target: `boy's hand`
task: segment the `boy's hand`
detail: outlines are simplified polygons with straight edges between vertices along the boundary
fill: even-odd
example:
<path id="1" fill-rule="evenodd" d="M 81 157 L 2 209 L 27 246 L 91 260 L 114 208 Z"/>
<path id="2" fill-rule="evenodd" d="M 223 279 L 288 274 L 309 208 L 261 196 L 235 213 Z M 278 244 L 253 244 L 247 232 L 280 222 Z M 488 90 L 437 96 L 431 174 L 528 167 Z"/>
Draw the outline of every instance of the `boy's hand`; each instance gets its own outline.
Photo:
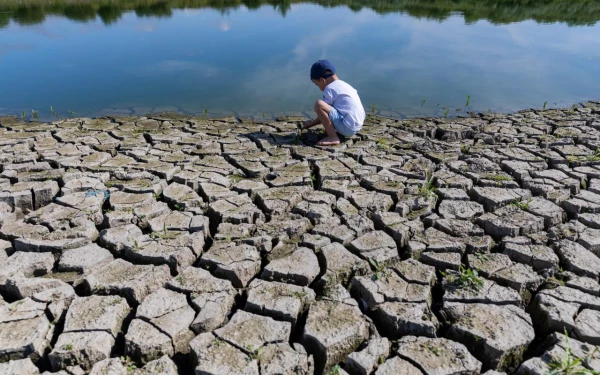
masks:
<path id="1" fill-rule="evenodd" d="M 305 120 L 303 123 L 303 129 L 307 129 L 311 127 L 313 123 L 313 120 Z"/>

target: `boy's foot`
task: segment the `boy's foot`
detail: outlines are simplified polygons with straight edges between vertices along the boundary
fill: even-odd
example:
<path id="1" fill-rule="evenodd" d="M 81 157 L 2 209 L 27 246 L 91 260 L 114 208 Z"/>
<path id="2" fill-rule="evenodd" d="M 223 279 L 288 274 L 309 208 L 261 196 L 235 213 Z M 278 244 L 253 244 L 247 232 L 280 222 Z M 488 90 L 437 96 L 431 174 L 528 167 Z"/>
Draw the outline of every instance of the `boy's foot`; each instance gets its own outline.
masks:
<path id="1" fill-rule="evenodd" d="M 338 145 L 340 144 L 340 140 L 337 136 L 333 137 L 328 136 L 320 140 L 317 144 L 319 146 L 327 146 Z"/>

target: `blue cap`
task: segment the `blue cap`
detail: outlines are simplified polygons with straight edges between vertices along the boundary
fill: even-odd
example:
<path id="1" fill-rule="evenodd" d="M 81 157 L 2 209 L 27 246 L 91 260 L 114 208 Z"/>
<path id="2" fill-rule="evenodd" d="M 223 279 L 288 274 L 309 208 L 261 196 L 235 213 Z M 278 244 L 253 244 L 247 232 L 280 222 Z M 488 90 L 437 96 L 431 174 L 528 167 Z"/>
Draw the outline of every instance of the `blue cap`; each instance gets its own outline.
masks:
<path id="1" fill-rule="evenodd" d="M 328 78 L 334 75 L 336 71 L 335 67 L 327 60 L 319 60 L 312 65 L 310 74 L 311 80 L 316 80 L 322 78 Z M 332 72 L 329 74 L 325 74 L 328 69 Z"/>

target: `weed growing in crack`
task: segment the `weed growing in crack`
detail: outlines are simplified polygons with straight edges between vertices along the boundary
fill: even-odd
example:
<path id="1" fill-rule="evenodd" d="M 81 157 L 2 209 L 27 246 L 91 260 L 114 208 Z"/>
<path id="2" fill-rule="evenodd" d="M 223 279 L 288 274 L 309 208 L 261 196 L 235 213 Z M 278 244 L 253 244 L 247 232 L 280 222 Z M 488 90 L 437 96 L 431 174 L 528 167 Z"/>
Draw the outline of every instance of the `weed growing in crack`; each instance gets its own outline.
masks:
<path id="1" fill-rule="evenodd" d="M 477 271 L 469 268 L 464 268 L 461 264 L 458 274 L 448 274 L 444 272 L 440 273 L 446 278 L 451 286 L 458 289 L 471 289 L 477 291 L 481 290 L 484 285 L 484 281 L 479 275 Z"/>
<path id="2" fill-rule="evenodd" d="M 482 262 L 486 262 L 490 260 L 490 258 L 487 254 L 479 252 L 475 252 L 474 254 L 477 258 L 479 260 Z"/>
<path id="3" fill-rule="evenodd" d="M 125 366 L 127 371 L 130 372 L 131 372 L 137 369 L 136 365 L 135 364 L 131 359 L 129 356 L 121 356 L 120 359 L 123 365 L 124 366 Z"/>
<path id="4" fill-rule="evenodd" d="M 566 337 L 566 346 L 564 355 L 560 358 L 555 359 L 548 364 L 551 370 L 544 375 L 599 375 L 600 372 L 585 368 L 582 364 L 583 360 L 581 358 L 577 358 L 572 355 L 568 334 L 565 328 L 564 334 Z M 598 348 L 595 348 L 593 352 L 584 359 L 592 357 L 593 358 Z"/>
<path id="5" fill-rule="evenodd" d="M 38 111 L 32 109 L 31 112 L 32 110 L 32 115 L 34 119 L 39 119 Z"/>
<path id="6" fill-rule="evenodd" d="M 598 148 L 597 147 L 592 155 L 581 156 L 577 159 L 580 161 L 589 162 L 593 162 L 600 161 L 600 152 Z"/>
<path id="7" fill-rule="evenodd" d="M 529 204 L 531 201 L 531 199 L 529 199 L 525 201 L 517 199 L 518 200 L 513 201 L 510 205 L 511 206 L 518 208 L 522 210 L 528 210 L 529 208 Z"/>
<path id="8" fill-rule="evenodd" d="M 369 262 L 373 267 L 375 270 L 374 275 L 373 273 L 372 279 L 375 281 L 385 278 L 387 278 L 388 274 L 388 272 L 384 264 L 382 264 L 378 262 L 374 259 L 373 258 L 369 258 Z"/>
<path id="9" fill-rule="evenodd" d="M 377 148 L 381 149 L 387 152 L 390 150 L 390 145 L 388 145 L 387 140 L 383 139 L 380 139 L 377 143 Z"/>
<path id="10" fill-rule="evenodd" d="M 262 359 L 262 354 L 265 348 L 261 347 L 256 350 L 253 350 L 253 346 L 252 345 L 248 345 L 247 348 L 251 353 L 248 355 L 250 360 L 257 360 L 259 363 Z"/>
<path id="11" fill-rule="evenodd" d="M 73 345 L 70 343 L 66 344 L 63 347 L 63 349 L 68 351 L 73 350 Z"/>
<path id="12" fill-rule="evenodd" d="M 433 185 L 433 175 L 432 177 L 421 185 L 418 189 L 418 194 L 423 197 L 427 198 L 436 196 L 434 192 L 435 190 L 434 186 Z"/>
<path id="13" fill-rule="evenodd" d="M 547 105 L 547 101 L 546 100 L 543 104 L 543 109 L 545 110 Z"/>
<path id="14" fill-rule="evenodd" d="M 27 120 L 26 115 L 24 110 L 21 115 L 21 117 L 22 121 L 26 122 Z"/>
<path id="15" fill-rule="evenodd" d="M 341 367 L 338 365 L 334 365 L 327 374 L 328 375 L 339 375 L 340 373 Z"/>

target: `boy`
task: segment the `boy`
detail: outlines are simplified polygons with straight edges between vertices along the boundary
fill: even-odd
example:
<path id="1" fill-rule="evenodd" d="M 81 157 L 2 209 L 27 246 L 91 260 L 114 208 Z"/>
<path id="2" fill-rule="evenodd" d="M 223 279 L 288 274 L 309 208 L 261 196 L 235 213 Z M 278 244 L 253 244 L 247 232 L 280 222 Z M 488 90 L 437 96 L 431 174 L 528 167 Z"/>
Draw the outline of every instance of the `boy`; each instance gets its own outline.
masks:
<path id="1" fill-rule="evenodd" d="M 319 141 L 316 145 L 323 146 L 327 146 L 340 144 L 340 140 L 337 134 L 338 133 L 346 137 L 350 137 L 357 133 L 362 127 L 366 114 L 356 90 L 351 86 L 337 77 L 335 68 L 328 60 L 318 60 L 311 68 L 310 77 L 312 81 L 323 93 L 323 100 L 318 100 L 315 104 L 314 109 L 317 115 L 317 119 L 304 121 L 303 129 L 307 129 L 322 123 L 328 136 Z"/>

